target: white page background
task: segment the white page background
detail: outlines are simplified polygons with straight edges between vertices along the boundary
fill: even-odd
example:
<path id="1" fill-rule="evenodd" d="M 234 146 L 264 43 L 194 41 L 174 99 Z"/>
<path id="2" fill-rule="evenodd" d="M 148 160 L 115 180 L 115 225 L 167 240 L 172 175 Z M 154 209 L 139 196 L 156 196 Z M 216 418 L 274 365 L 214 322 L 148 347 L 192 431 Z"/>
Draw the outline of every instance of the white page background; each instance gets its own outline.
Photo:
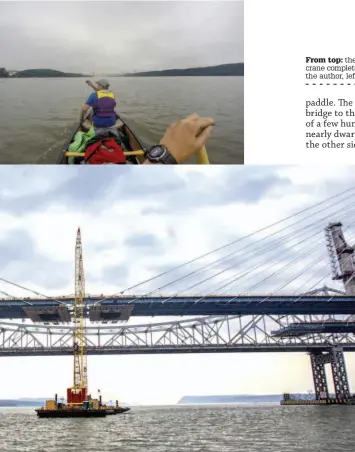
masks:
<path id="1" fill-rule="evenodd" d="M 355 83 L 351 86 L 305 86 L 305 57 L 355 57 L 355 1 L 347 0 L 328 1 L 310 0 L 287 1 L 283 0 L 245 0 L 245 164 L 316 164 L 355 163 L 355 149 L 306 149 L 305 100 L 318 97 L 343 98 L 355 101 Z"/>

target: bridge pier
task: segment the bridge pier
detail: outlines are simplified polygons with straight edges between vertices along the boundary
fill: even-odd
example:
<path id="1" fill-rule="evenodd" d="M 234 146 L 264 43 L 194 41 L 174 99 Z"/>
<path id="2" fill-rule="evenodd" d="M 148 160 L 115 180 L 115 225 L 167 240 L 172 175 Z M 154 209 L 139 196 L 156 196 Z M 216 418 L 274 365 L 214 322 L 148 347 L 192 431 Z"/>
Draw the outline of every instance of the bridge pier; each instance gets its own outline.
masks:
<path id="1" fill-rule="evenodd" d="M 328 355 L 325 355 L 318 351 L 316 352 L 311 352 L 310 354 L 313 377 L 315 393 L 316 400 L 329 398 L 329 395 L 327 383 L 325 369 L 325 365 L 328 361 Z"/>
<path id="2" fill-rule="evenodd" d="M 331 351 L 323 352 L 310 352 L 312 370 L 313 376 L 316 400 L 325 399 L 329 399 L 329 393 L 325 370 L 325 364 L 331 364 L 335 394 L 335 399 L 346 399 L 350 397 L 350 393 L 343 350 L 339 347 L 335 347 Z"/>
<path id="3" fill-rule="evenodd" d="M 343 351 L 341 348 L 334 348 L 332 351 L 332 358 L 331 362 L 333 378 L 334 385 L 336 398 L 347 398 L 351 396 L 350 392 L 348 379 L 346 369 L 345 359 Z"/>

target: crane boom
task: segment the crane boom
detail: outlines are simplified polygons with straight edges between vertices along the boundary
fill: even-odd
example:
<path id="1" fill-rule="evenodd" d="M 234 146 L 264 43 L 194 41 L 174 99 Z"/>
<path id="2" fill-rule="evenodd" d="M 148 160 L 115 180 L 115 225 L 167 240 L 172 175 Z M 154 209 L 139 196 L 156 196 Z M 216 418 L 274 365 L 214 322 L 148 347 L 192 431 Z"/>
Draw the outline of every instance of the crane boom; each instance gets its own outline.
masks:
<path id="1" fill-rule="evenodd" d="M 86 336 L 86 325 L 84 313 L 85 282 L 83 264 L 83 258 L 80 227 L 78 228 L 76 237 L 75 256 L 75 289 L 74 312 L 73 352 L 74 358 L 74 379 L 72 388 L 68 388 L 67 392 L 68 404 L 71 405 L 81 405 L 87 399 L 88 393 L 87 370 Z"/>
<path id="2" fill-rule="evenodd" d="M 79 389 L 83 388 L 87 388 L 87 365 L 86 352 L 85 329 L 84 303 L 85 289 L 85 282 L 83 264 L 82 245 L 80 227 L 77 232 L 75 252 L 75 291 L 74 314 L 74 387 Z"/>

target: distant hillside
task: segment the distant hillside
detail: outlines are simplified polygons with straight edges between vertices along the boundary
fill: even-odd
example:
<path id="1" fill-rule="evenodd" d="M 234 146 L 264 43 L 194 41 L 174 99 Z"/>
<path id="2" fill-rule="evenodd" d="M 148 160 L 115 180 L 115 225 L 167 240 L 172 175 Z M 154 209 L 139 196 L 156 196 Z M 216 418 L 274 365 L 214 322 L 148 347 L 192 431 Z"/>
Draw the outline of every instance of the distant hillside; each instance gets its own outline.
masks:
<path id="1" fill-rule="evenodd" d="M 227 64 L 216 66 L 195 68 L 183 69 L 173 69 L 158 71 L 154 71 L 134 73 L 125 74 L 122 76 L 129 77 L 137 77 L 176 76 L 240 76 L 244 76 L 244 63 L 236 63 L 234 64 Z"/>
<path id="2" fill-rule="evenodd" d="M 9 77 L 9 73 L 7 72 L 5 68 L 0 68 L 0 78 L 5 78 Z"/>
<path id="3" fill-rule="evenodd" d="M 16 73 L 13 77 L 18 78 L 40 77 L 90 77 L 82 74 L 69 73 L 65 73 L 60 71 L 48 69 L 31 69 L 22 71 Z"/>
<path id="4" fill-rule="evenodd" d="M 219 403 L 223 404 L 232 403 L 261 403 L 280 402 L 282 398 L 281 393 L 280 395 L 276 394 L 277 395 L 231 395 L 209 396 L 184 396 L 179 400 L 178 404 L 206 404 Z"/>
<path id="5" fill-rule="evenodd" d="M 45 399 L 0 399 L 0 407 L 31 407 L 31 406 L 35 407 L 39 407 L 45 404 Z"/>

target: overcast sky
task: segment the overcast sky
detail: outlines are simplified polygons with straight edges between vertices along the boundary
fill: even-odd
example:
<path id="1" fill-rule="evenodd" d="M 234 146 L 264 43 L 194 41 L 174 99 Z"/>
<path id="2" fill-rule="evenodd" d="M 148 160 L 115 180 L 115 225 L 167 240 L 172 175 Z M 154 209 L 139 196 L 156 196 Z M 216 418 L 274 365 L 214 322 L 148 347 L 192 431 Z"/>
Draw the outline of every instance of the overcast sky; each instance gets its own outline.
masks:
<path id="1" fill-rule="evenodd" d="M 234 240 L 334 194 L 352 185 L 353 174 L 350 168 L 326 168 L 268 167 L 151 168 L 144 172 L 132 167 L 119 168 L 112 166 L 98 168 L 18 167 L 0 168 L 0 276 L 48 295 L 70 294 L 74 292 L 74 249 L 76 230 L 79 225 L 82 231 L 87 293 L 115 293 L 154 275 Z M 131 356 L 89 357 L 89 382 L 91 389 L 102 388 L 106 396 L 134 403 L 174 403 L 185 394 L 204 394 L 273 393 L 304 391 L 312 388 L 311 371 L 306 354 L 248 354 Z M 69 357 L 0 358 L 2 370 L 0 398 L 49 396 L 55 392 L 62 394 L 71 383 L 73 360 Z M 325 276 L 329 273 L 323 230 L 326 220 L 320 224 L 319 249 L 324 255 Z M 31 294 L 2 283 L 0 289 L 12 294 L 27 296 Z M 354 379 L 355 369 L 353 359 L 350 353 L 347 357 L 349 377 Z M 273 285 L 288 278 L 295 270 L 290 269 L 280 280 L 274 279 Z M 26 375 L 26 384 L 18 385 L 18 375 Z M 272 286 L 259 286 L 258 293 L 265 293 Z M 283 257 L 283 266 L 293 258 L 292 253 Z M 149 320 L 133 318 L 130 323 L 142 323 Z M 242 291 L 240 286 L 234 286 L 234 293 Z M 287 252 L 287 248 L 279 248 L 276 253 Z M 299 268 L 303 269 L 308 261 L 302 261 Z M 329 277 L 326 282 L 334 285 Z"/>
<path id="2" fill-rule="evenodd" d="M 163 1 L 153 2 L 148 1 L 88 2 L 8 2 L 0 1 L 0 66 L 12 70 L 21 70 L 33 68 L 47 68 L 59 70 L 101 74 L 214 65 L 244 61 L 243 53 L 244 47 L 244 17 L 242 1 L 188 2 Z"/>

